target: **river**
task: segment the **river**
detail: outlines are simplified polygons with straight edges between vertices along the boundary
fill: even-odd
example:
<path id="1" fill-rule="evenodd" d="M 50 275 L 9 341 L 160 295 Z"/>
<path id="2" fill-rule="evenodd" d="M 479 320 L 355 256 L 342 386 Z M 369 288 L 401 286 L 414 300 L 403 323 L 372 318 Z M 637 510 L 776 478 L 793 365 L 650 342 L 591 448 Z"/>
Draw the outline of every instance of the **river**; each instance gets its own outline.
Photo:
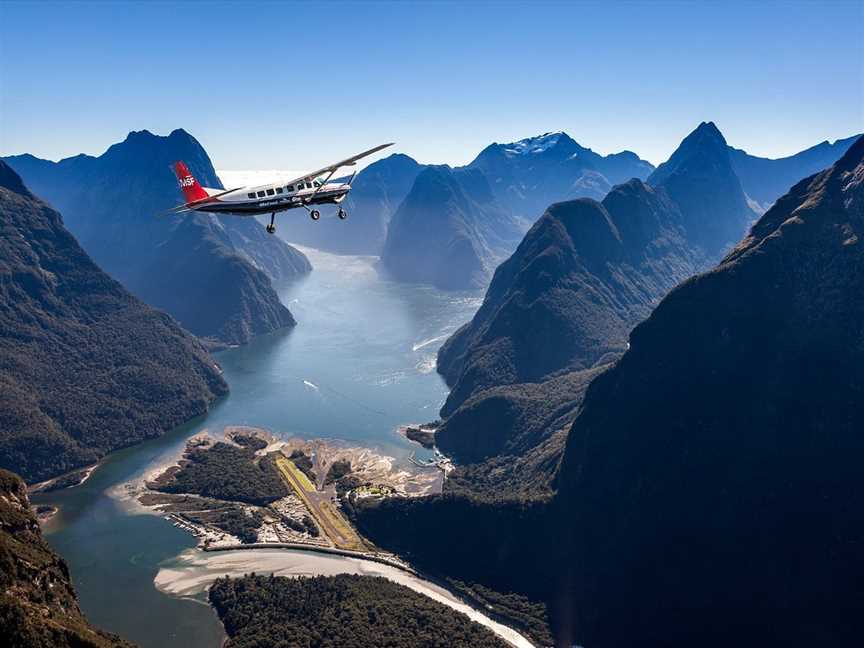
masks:
<path id="1" fill-rule="evenodd" d="M 394 433 L 398 424 L 434 420 L 448 390 L 434 369 L 435 355 L 443 340 L 477 311 L 483 295 L 476 293 L 447 293 L 430 287 L 399 284 L 378 275 L 373 257 L 339 257 L 304 248 L 315 268 L 311 274 L 280 288 L 280 297 L 299 321 L 295 329 L 257 338 L 251 344 L 216 354 L 232 391 L 205 415 L 160 438 L 114 453 L 105 459 L 86 482 L 73 489 L 35 496 L 33 502 L 57 505 L 61 511 L 45 526 L 47 541 L 68 561 L 83 610 L 96 625 L 124 636 L 144 648 L 217 647 L 225 635 L 213 610 L 194 598 L 170 595 L 156 588 L 153 581 L 163 569 L 163 580 L 177 569 L 190 569 L 189 552 L 196 540 L 158 516 L 136 513 L 137 508 L 116 497 L 117 486 L 146 472 L 149 467 L 178 454 L 188 437 L 205 428 L 218 433 L 226 425 L 261 426 L 280 436 L 346 439 L 403 459 L 416 447 Z M 300 555 L 306 573 L 315 573 L 308 565 L 320 564 L 327 574 L 334 568 L 332 560 L 318 563 Z M 291 571 L 289 552 L 280 567 Z"/>

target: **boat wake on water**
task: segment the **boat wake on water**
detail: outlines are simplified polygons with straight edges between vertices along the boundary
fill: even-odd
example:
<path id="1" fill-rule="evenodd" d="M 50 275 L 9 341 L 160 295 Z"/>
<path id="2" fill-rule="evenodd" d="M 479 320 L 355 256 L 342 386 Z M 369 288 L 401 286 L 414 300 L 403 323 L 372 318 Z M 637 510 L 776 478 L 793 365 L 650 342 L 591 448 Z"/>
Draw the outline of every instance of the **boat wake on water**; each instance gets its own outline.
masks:
<path id="1" fill-rule="evenodd" d="M 412 346 L 412 351 L 416 352 L 417 351 L 425 347 L 445 339 L 449 336 L 449 332 L 423 341 L 422 341 Z"/>

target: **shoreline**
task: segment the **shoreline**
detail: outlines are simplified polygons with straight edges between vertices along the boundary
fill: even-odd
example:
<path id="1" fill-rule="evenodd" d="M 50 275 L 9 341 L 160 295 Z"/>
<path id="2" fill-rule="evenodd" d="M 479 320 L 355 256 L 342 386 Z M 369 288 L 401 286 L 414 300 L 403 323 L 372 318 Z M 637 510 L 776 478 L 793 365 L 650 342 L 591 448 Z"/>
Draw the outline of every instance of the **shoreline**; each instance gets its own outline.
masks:
<path id="1" fill-rule="evenodd" d="M 223 552 L 241 550 L 266 549 L 304 551 L 334 555 L 366 561 L 376 562 L 402 571 L 447 591 L 450 595 L 475 611 L 518 634 L 528 641 L 533 646 L 537 646 L 530 638 L 512 626 L 511 621 L 505 616 L 490 610 L 488 606 L 475 596 L 467 596 L 463 591 L 458 591 L 442 579 L 414 568 L 407 560 L 403 560 L 394 554 L 386 554 L 394 558 L 388 558 L 382 555 L 366 554 L 330 547 L 288 543 L 259 543 L 255 544 L 238 544 L 234 546 L 208 547 L 197 546 L 195 549 L 205 552 Z"/>
<path id="2" fill-rule="evenodd" d="M 404 561 L 392 554 L 383 555 L 374 553 L 359 552 L 327 546 L 299 543 L 258 543 L 246 544 L 239 543 L 232 545 L 210 546 L 196 547 L 201 551 L 210 553 L 243 550 L 268 549 L 285 549 L 334 555 L 368 561 L 375 562 L 399 569 L 415 576 L 421 577 L 420 573 Z"/>
<path id="3" fill-rule="evenodd" d="M 538 648 L 535 644 L 519 631 L 507 624 L 507 620 L 467 599 L 439 579 L 414 570 L 354 555 L 336 555 L 332 552 L 320 552 L 305 546 L 297 549 L 252 547 L 248 546 L 238 547 L 243 552 L 229 549 L 206 552 L 198 548 L 191 548 L 176 558 L 179 564 L 163 566 L 154 579 L 154 586 L 167 595 L 183 598 L 195 598 L 207 592 L 213 581 L 224 576 L 239 578 L 251 573 L 290 577 L 331 576 L 342 573 L 354 573 L 367 576 L 379 576 L 405 586 L 467 616 L 473 621 L 488 628 L 509 645 L 518 648 Z M 247 558 L 243 554 L 258 553 Z"/>
<path id="4" fill-rule="evenodd" d="M 40 493 L 47 493 L 69 489 L 84 484 L 98 467 L 102 464 L 104 458 L 93 464 L 78 468 L 72 470 L 52 478 L 28 486 L 27 490 L 29 495 Z M 71 481 L 71 478 L 81 475 L 80 479 Z"/>
<path id="5" fill-rule="evenodd" d="M 354 536 L 353 525 L 343 520 L 345 527 L 327 525 L 333 514 L 341 518 L 339 501 L 347 495 L 338 491 L 337 481 L 325 482 L 329 469 L 341 461 L 351 467 L 348 476 L 355 481 L 349 488 L 360 497 L 417 496 L 441 492 L 446 472 L 441 465 L 424 465 L 413 460 L 413 456 L 403 462 L 376 449 L 337 439 L 307 439 L 299 437 L 281 438 L 265 428 L 246 425 L 225 425 L 220 434 L 206 428 L 187 438 L 183 449 L 161 456 L 129 480 L 114 487 L 109 494 L 121 501 L 130 513 L 149 513 L 167 518 L 177 527 L 197 538 L 199 546 L 208 549 L 279 546 L 299 548 L 330 546 L 348 551 L 345 556 L 370 557 L 377 552 L 364 553 L 369 547 L 357 537 L 350 543 L 347 539 Z M 310 494 L 295 484 L 279 469 L 281 479 L 289 484 L 292 492 L 267 504 L 250 505 L 246 500 L 202 496 L 193 492 L 186 493 L 166 491 L 159 484 L 160 480 L 173 479 L 173 471 L 179 471 L 191 450 L 207 452 L 218 442 L 245 448 L 241 437 L 253 437 L 261 441 L 253 450 L 254 462 L 275 457 L 286 458 L 298 450 L 311 459 L 316 475 L 316 484 L 309 484 Z M 208 511 L 220 508 L 218 504 L 253 511 L 263 517 L 251 533 L 207 518 Z M 303 523 L 304 515 L 312 518 L 321 534 L 309 535 L 295 525 Z M 187 498 L 201 505 L 189 510 Z M 285 522 L 286 515 L 294 521 L 294 525 Z"/>

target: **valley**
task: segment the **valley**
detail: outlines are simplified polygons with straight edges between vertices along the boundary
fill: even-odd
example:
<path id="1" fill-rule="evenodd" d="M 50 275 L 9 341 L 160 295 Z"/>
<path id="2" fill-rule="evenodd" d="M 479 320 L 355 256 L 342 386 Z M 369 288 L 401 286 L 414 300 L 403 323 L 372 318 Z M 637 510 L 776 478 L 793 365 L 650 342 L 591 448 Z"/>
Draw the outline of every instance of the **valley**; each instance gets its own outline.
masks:
<path id="1" fill-rule="evenodd" d="M 396 2 L 4 0 L 0 2 L 0 648 L 801 648 L 858 646 L 864 633 L 864 175 L 864 0 L 584 2 L 488 0 Z"/>
<path id="2" fill-rule="evenodd" d="M 627 335 L 677 283 L 711 265 L 755 217 L 729 161 L 729 147 L 713 123 L 702 123 L 645 182 L 635 179 L 612 189 L 602 203 L 585 198 L 553 204 L 525 236 L 515 253 L 498 268 L 486 294 L 445 281 L 406 283 L 372 257 L 339 256 L 301 247 L 316 271 L 277 284 L 279 301 L 301 317 L 305 326 L 278 330 L 216 354 L 214 365 L 231 388 L 200 417 L 162 439 L 116 453 L 97 465 L 49 481 L 33 496 L 48 537 L 85 576 L 79 586 L 82 610 L 102 627 L 144 645 L 210 645 L 222 632 L 213 615 L 187 609 L 164 592 L 199 598 L 211 577 L 190 576 L 198 586 L 164 586 L 186 580 L 171 570 L 198 554 L 208 564 L 263 550 L 279 552 L 278 563 L 316 565 L 375 565 L 446 586 L 445 604 L 485 610 L 479 621 L 510 643 L 549 644 L 561 630 L 561 616 L 545 585 L 558 580 L 554 564 L 569 561 L 556 546 L 545 559 L 525 558 L 544 537 L 561 532 L 560 463 L 587 393 L 631 353 Z M 141 624 L 133 603 L 105 597 L 118 573 L 135 583 L 134 590 L 175 629 L 177 643 L 166 643 L 158 628 Z M 475 170 L 456 183 L 445 171 L 426 169 L 417 182 L 444 183 L 470 213 L 485 189 Z M 93 553 L 107 541 L 118 570 L 99 572 L 104 560 Z M 152 528 L 145 537 L 135 530 L 142 524 Z M 432 251 L 427 267 L 441 263 Z M 435 369 L 454 386 L 450 392 Z M 478 559 L 491 551 L 494 561 Z"/>
<path id="3" fill-rule="evenodd" d="M 257 563 L 261 550 L 275 554 L 281 569 L 304 574 L 383 571 L 418 580 L 403 568 L 351 557 L 285 549 L 247 549 L 204 552 L 197 548 L 200 539 L 138 503 L 142 490 L 129 491 L 127 484 L 141 484 L 180 460 L 189 440 L 207 431 L 220 441 L 224 432 L 249 434 L 252 428 L 267 430 L 289 456 L 297 448 L 314 455 L 328 467 L 346 457 L 371 479 L 394 474 L 391 486 L 408 491 L 440 487 L 440 471 L 432 467 L 421 471 L 408 460 L 413 452 L 424 462 L 433 455 L 397 432 L 400 423 L 433 419 L 448 392 L 433 368 L 438 345 L 472 315 L 482 297 L 476 292 L 452 293 L 400 284 L 381 278 L 369 257 L 340 257 L 304 248 L 316 271 L 281 287 L 279 296 L 306 325 L 256 338 L 249 344 L 215 354 L 231 390 L 204 415 L 159 438 L 110 454 L 80 486 L 32 495 L 35 505 L 56 505 L 60 510 L 45 526 L 46 539 L 68 560 L 84 613 L 98 626 L 118 633 L 142 647 L 209 647 L 220 643 L 224 632 L 213 610 L 186 596 L 200 596 L 201 589 L 186 593 L 159 585 L 167 574 L 187 564 L 193 550 L 196 565 L 243 561 L 235 575 Z M 312 543 L 313 538 L 271 534 L 262 540 Z M 435 584 L 436 595 L 463 606 L 451 593 Z M 416 471 L 431 477 L 423 484 L 405 478 Z M 121 581 L 127 596 L 110 596 Z M 229 573 L 216 566 L 213 578 Z M 322 482 L 327 471 L 313 468 Z M 239 543 L 225 535 L 225 546 Z M 147 608 L 147 620 L 139 613 Z"/>

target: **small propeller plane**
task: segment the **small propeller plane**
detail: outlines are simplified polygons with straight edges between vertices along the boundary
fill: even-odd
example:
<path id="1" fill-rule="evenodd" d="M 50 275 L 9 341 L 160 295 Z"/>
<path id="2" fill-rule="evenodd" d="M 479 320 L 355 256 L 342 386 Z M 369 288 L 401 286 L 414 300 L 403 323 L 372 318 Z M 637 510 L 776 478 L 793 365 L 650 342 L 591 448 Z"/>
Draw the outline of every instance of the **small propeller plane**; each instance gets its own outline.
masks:
<path id="1" fill-rule="evenodd" d="M 170 214 L 195 211 L 244 216 L 252 216 L 270 213 L 271 219 L 265 230 L 271 234 L 275 233 L 275 217 L 277 213 L 297 208 L 305 208 L 313 220 L 319 220 L 320 212 L 312 207 L 325 204 L 340 205 L 337 214 L 340 219 L 347 219 L 347 213 L 340 204 L 349 193 L 356 170 L 347 181 L 329 182 L 334 174 L 343 167 L 356 165 L 357 161 L 393 145 L 388 142 L 336 163 L 290 181 L 258 186 L 243 187 L 227 190 L 202 187 L 188 169 L 184 161 L 177 161 L 172 166 L 187 202 L 165 213 Z"/>

